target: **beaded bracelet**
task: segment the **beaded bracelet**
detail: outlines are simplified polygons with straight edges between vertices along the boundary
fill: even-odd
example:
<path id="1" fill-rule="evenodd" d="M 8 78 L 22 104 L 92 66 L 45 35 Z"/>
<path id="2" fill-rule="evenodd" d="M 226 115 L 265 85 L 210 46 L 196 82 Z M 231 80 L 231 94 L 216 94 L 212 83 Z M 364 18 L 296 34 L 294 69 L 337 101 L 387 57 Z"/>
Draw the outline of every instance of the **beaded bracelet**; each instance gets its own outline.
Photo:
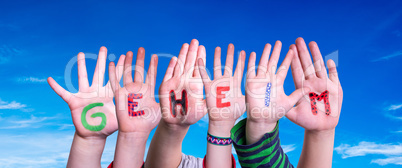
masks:
<path id="1" fill-rule="evenodd" d="M 207 139 L 208 143 L 215 145 L 225 146 L 227 145 L 231 145 L 233 141 L 232 140 L 230 137 L 220 137 L 214 136 L 208 133 L 207 134 Z"/>

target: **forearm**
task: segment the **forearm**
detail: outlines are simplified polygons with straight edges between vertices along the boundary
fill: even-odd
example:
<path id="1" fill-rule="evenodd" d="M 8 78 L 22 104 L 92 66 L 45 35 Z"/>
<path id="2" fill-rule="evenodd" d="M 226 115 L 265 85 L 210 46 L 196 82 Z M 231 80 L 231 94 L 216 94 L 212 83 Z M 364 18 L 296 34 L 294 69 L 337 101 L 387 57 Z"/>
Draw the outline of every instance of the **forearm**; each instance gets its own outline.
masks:
<path id="1" fill-rule="evenodd" d="M 179 126 L 172 126 L 167 124 L 162 120 L 161 120 L 154 135 L 148 152 L 147 159 L 145 163 L 145 167 L 149 168 L 160 167 L 178 167 L 181 161 L 182 151 L 182 143 L 187 132 L 190 126 L 185 127 Z"/>
<path id="2" fill-rule="evenodd" d="M 71 148 L 69 157 L 67 165 L 68 168 L 77 168 L 84 167 L 82 168 L 95 167 L 101 167 L 101 158 L 105 144 L 106 140 L 106 138 L 84 138 L 79 136 L 75 133 Z"/>
<path id="3" fill-rule="evenodd" d="M 246 136 L 246 129 L 248 126 L 250 130 L 253 129 L 252 126 L 247 125 L 249 122 L 244 119 L 234 126 L 231 131 L 231 135 L 233 142 L 235 148 L 239 159 L 240 164 L 244 167 L 272 167 L 289 168 L 293 168 L 289 161 L 287 155 L 283 151 L 280 145 L 278 126 L 278 124 L 274 124 L 276 125 L 273 130 L 269 132 L 265 132 L 259 140 L 254 143 L 250 144 Z M 252 137 L 258 137 L 253 135 Z"/>
<path id="4" fill-rule="evenodd" d="M 333 149 L 334 143 L 335 129 L 331 130 L 325 131 L 305 131 L 304 142 L 304 143 L 301 156 L 298 165 L 299 168 L 328 168 L 332 167 L 332 161 Z"/>
<path id="5" fill-rule="evenodd" d="M 206 163 L 206 167 L 208 168 L 215 167 L 225 168 L 229 168 L 233 167 L 232 162 L 232 157 L 231 153 L 232 149 L 232 145 L 225 145 L 225 146 L 210 144 L 212 143 L 207 143 Z M 232 121 L 210 121 L 209 124 L 208 133 L 214 136 L 219 137 L 230 137 L 230 131 L 234 124 L 234 122 Z"/>
<path id="6" fill-rule="evenodd" d="M 115 155 L 113 166 L 121 168 L 122 167 L 136 167 L 140 168 L 142 166 L 145 150 L 146 144 L 147 138 L 148 140 L 149 133 L 141 132 L 119 132 L 117 140 Z"/>
<path id="7" fill-rule="evenodd" d="M 246 129 L 246 143 L 249 144 L 253 144 L 257 142 L 268 132 L 270 132 L 274 130 L 277 124 L 277 122 L 270 123 L 253 121 L 254 120 L 249 119 L 247 120 Z"/>

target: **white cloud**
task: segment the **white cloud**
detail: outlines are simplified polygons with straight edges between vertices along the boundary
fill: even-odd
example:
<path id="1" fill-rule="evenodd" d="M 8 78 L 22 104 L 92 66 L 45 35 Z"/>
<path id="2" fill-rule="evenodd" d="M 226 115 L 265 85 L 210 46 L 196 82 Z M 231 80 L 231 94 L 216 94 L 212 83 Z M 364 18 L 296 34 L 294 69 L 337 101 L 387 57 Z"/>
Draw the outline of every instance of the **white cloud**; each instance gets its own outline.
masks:
<path id="1" fill-rule="evenodd" d="M 398 104 L 396 105 L 392 105 L 387 108 L 388 111 L 392 111 L 397 110 L 402 108 L 402 104 Z"/>
<path id="2" fill-rule="evenodd" d="M 26 105 L 24 104 L 19 103 L 15 101 L 10 102 L 10 103 L 3 101 L 0 98 L 0 109 L 22 109 L 26 107 Z"/>
<path id="3" fill-rule="evenodd" d="M 354 157 L 359 156 L 364 156 L 370 154 L 392 155 L 402 155 L 402 144 L 392 145 L 394 144 L 378 144 L 374 142 L 367 142 L 363 141 L 358 144 L 359 145 L 353 146 L 352 146 L 348 144 L 342 144 L 338 147 L 334 148 L 337 153 L 342 155 L 342 158 Z"/>
<path id="4" fill-rule="evenodd" d="M 0 148 L 2 152 L 0 152 L 0 167 L 9 168 L 25 168 L 48 167 L 61 168 L 66 166 L 74 133 L 74 131 L 61 131 L 57 132 L 38 132 L 19 135 L 2 134 L 0 141 Z M 102 167 L 107 167 L 113 159 L 116 141 L 116 133 L 107 138 L 107 140 L 101 161 Z"/>
<path id="5" fill-rule="evenodd" d="M 395 105 L 391 105 L 387 107 L 383 110 L 387 111 L 385 112 L 385 116 L 389 117 L 393 119 L 395 119 L 402 120 L 402 116 L 397 116 L 399 115 L 395 113 L 399 112 L 400 109 L 402 109 L 402 104 L 393 104 Z"/>
<path id="6" fill-rule="evenodd" d="M 378 144 L 374 142 L 367 142 L 363 141 L 358 144 L 359 145 L 352 146 L 348 144 L 343 144 L 333 149 L 339 154 L 341 154 L 341 157 L 344 159 L 351 157 L 361 156 L 372 155 L 383 155 L 388 157 L 385 159 L 376 159 L 371 161 L 372 163 L 376 163 L 381 165 L 390 164 L 397 164 L 401 163 L 402 153 L 402 144 Z"/>
<path id="7" fill-rule="evenodd" d="M 46 83 L 47 81 L 47 79 L 46 78 L 30 77 L 20 77 L 22 78 L 18 78 L 17 81 L 23 83 Z"/>
<path id="8" fill-rule="evenodd" d="M 371 163 L 375 163 L 380 165 L 382 166 L 390 164 L 401 165 L 402 165 L 402 157 L 388 157 L 390 158 L 382 159 L 376 159 L 371 161 Z"/>
<path id="9" fill-rule="evenodd" d="M 30 119 L 24 119 L 20 120 L 12 119 L 7 119 L 7 122 L 3 122 L 2 125 L 6 125 L 7 126 L 0 127 L 0 129 L 12 129 L 29 128 L 37 128 L 41 127 L 46 123 L 42 123 L 46 120 L 50 119 L 54 119 L 56 117 L 36 117 L 33 115 L 31 115 Z"/>
<path id="10" fill-rule="evenodd" d="M 295 144 L 290 144 L 292 145 L 281 145 L 282 148 L 285 153 L 288 153 L 295 150 L 296 148 Z"/>
<path id="11" fill-rule="evenodd" d="M 388 60 L 395 57 L 402 56 L 402 51 L 398 51 L 392 54 L 381 57 L 373 60 L 370 62 L 376 62 L 384 60 Z"/>

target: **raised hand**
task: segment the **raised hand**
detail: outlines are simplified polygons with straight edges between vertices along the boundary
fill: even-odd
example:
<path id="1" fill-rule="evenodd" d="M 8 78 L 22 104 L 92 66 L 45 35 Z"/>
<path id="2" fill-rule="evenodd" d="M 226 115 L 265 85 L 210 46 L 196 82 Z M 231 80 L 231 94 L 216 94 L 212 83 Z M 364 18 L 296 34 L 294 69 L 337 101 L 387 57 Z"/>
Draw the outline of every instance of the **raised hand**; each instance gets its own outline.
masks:
<path id="1" fill-rule="evenodd" d="M 117 116 L 119 129 L 115 154 L 114 167 L 142 167 L 146 144 L 149 134 L 156 126 L 159 122 L 161 116 L 159 103 L 156 103 L 154 93 L 158 60 L 157 54 L 152 56 L 146 79 L 144 84 L 144 67 L 145 51 L 142 47 L 138 49 L 135 69 L 134 81 L 132 77 L 132 66 L 133 54 L 130 50 L 126 55 L 126 58 L 124 64 L 124 70 L 123 81 L 124 87 L 121 88 L 119 82 L 116 77 L 116 70 L 113 62 L 110 63 L 109 68 L 109 72 L 112 89 L 115 94 Z"/>
<path id="2" fill-rule="evenodd" d="M 52 89 L 69 105 L 71 112 L 73 123 L 76 129 L 76 134 L 84 138 L 93 137 L 105 138 L 117 130 L 117 123 L 115 110 L 115 106 L 113 102 L 113 95 L 109 81 L 104 87 L 104 79 L 105 67 L 107 56 L 107 51 L 106 47 L 101 47 L 99 53 L 96 68 L 93 77 L 92 85 L 89 86 L 85 61 L 85 56 L 83 52 L 79 53 L 77 57 L 78 61 L 78 72 L 79 92 L 74 94 L 67 91 L 58 84 L 53 78 L 49 77 L 48 82 Z M 118 65 L 123 65 L 125 57 L 123 54 L 118 61 Z M 120 79 L 123 73 L 114 74 Z"/>
<path id="3" fill-rule="evenodd" d="M 198 40 L 192 40 L 190 45 L 184 43 L 181 49 L 178 58 L 173 57 L 169 65 L 159 91 L 162 110 L 163 120 L 168 124 L 183 126 L 188 126 L 193 124 L 200 120 L 206 113 L 205 102 L 203 99 L 203 84 L 199 73 L 195 65 L 197 59 L 201 59 L 205 60 L 205 46 L 199 46 Z"/>
<path id="4" fill-rule="evenodd" d="M 85 56 L 82 52 L 78 54 L 78 72 L 79 92 L 74 94 L 67 91 L 58 84 L 53 78 L 49 77 L 48 82 L 52 89 L 65 101 L 66 101 L 70 108 L 73 122 L 76 130 L 71 149 L 67 165 L 67 167 L 100 167 L 101 157 L 107 137 L 118 129 L 115 110 L 115 106 L 113 102 L 113 95 L 109 81 L 104 87 L 103 83 L 107 53 L 107 49 L 105 47 L 101 47 L 99 53 L 96 67 L 93 78 L 92 86 L 89 86 L 85 62 Z M 122 66 L 125 58 L 123 54 L 116 65 Z M 122 73 L 113 74 L 120 80 Z"/>
<path id="5" fill-rule="evenodd" d="M 148 153 L 147 160 L 145 164 L 145 168 L 164 167 L 178 167 L 181 161 L 182 151 L 181 149 L 184 138 L 190 126 L 200 120 L 207 112 L 203 98 L 203 84 L 199 73 L 195 65 L 197 59 L 201 59 L 205 60 L 205 48 L 199 45 L 198 40 L 192 40 L 190 45 L 184 43 L 181 49 L 178 58 L 174 57 L 171 60 L 169 64 L 164 78 L 159 90 L 160 102 L 162 114 L 162 118 L 153 137 Z"/>
<path id="6" fill-rule="evenodd" d="M 243 75 L 245 58 L 245 52 L 241 50 L 240 54 L 234 75 L 232 76 L 233 71 L 234 49 L 233 44 L 229 44 L 227 54 L 226 64 L 223 76 L 222 74 L 221 67 L 221 51 L 220 47 L 215 48 L 214 69 L 214 79 L 212 82 L 210 79 L 205 68 L 204 61 L 201 59 L 198 60 L 198 68 L 203 80 L 205 87 L 207 106 L 208 107 L 209 121 L 208 133 L 210 136 L 230 138 L 230 131 L 236 120 L 246 111 L 245 102 L 245 97 L 241 91 L 241 83 Z M 206 167 L 233 167 L 231 153 L 232 145 L 228 144 L 220 145 L 209 143 L 207 144 Z"/>
<path id="7" fill-rule="evenodd" d="M 283 86 L 288 70 L 294 54 L 293 50 L 289 50 L 283 62 L 276 72 L 282 45 L 280 41 L 277 41 L 270 57 L 271 48 L 271 44 L 266 44 L 261 57 L 258 68 L 255 67 L 256 53 L 252 52 L 249 59 L 246 86 L 246 97 L 248 118 L 247 123 L 247 132 L 246 130 L 247 138 L 247 142 L 250 143 L 256 142 L 260 139 L 262 135 L 274 129 L 278 120 L 284 116 L 296 103 L 303 95 L 302 89 L 298 89 L 288 96 L 285 94 Z M 255 71 L 257 68 L 257 75 Z"/>
<path id="8" fill-rule="evenodd" d="M 156 102 L 154 94 L 158 60 L 157 54 L 152 56 L 145 82 L 144 81 L 144 67 L 145 51 L 142 47 L 138 49 L 135 70 L 134 81 L 132 75 L 132 66 L 133 54 L 131 51 L 127 52 L 124 64 L 124 68 L 123 81 L 124 87 L 120 87 L 119 81 L 116 77 L 116 70 L 113 62 L 110 63 L 109 70 L 111 85 L 115 94 L 117 116 L 119 127 L 119 132 L 141 132 L 148 133 L 158 125 L 161 116 L 159 103 Z"/>
<path id="9" fill-rule="evenodd" d="M 338 123 L 342 104 L 343 92 L 337 74 L 336 66 L 333 60 L 328 60 L 327 64 L 329 72 L 329 76 L 327 73 L 322 56 L 318 47 L 317 43 L 313 42 L 309 44 L 310 49 L 314 62 L 314 66 L 311 60 L 306 44 L 302 38 L 298 38 L 296 41 L 296 45 L 292 45 L 290 48 L 294 51 L 296 55 L 292 61 L 292 69 L 293 79 L 297 90 L 298 88 L 308 88 L 312 91 L 304 91 L 309 93 L 313 93 L 320 95 L 326 91 L 328 91 L 327 97 L 323 97 L 321 100 L 316 99 L 313 103 L 309 96 L 310 94 L 299 100 L 296 107 L 295 107 L 286 115 L 289 119 L 307 130 L 313 130 L 317 131 L 334 129 Z M 312 104 L 316 106 L 316 110 L 312 109 Z M 325 98 L 328 98 L 329 102 L 325 102 Z M 330 107 L 330 109 L 326 109 L 326 107 Z M 328 106 L 324 105 L 328 103 Z"/>
<path id="10" fill-rule="evenodd" d="M 286 116 L 292 121 L 305 129 L 304 143 L 302 153 L 297 167 L 303 168 L 320 167 L 318 168 L 332 167 L 332 159 L 335 131 L 335 127 L 337 126 L 339 119 L 343 96 L 343 92 L 339 81 L 335 64 L 333 60 L 328 60 L 327 64 L 329 72 L 328 76 L 321 53 L 316 43 L 312 41 L 309 45 L 311 53 L 313 58 L 314 64 L 312 62 L 306 44 L 302 38 L 298 38 L 296 41 L 296 45 L 292 45 L 290 48 L 297 54 L 292 61 L 292 72 L 294 81 L 296 88 L 308 88 L 312 91 L 306 91 L 308 96 L 306 96 L 300 99 L 295 107 L 291 109 Z"/>
<path id="11" fill-rule="evenodd" d="M 234 48 L 233 44 L 229 44 L 228 49 L 226 63 L 224 73 L 222 76 L 221 65 L 221 48 L 219 47 L 215 48 L 214 63 L 214 79 L 215 80 L 211 81 L 207 73 L 203 60 L 201 59 L 198 60 L 198 64 L 200 68 L 200 73 L 202 77 L 204 85 L 205 85 L 206 99 L 208 110 L 209 118 L 210 122 L 221 121 L 226 121 L 234 123 L 246 110 L 245 103 L 245 97 L 241 91 L 241 83 L 243 75 L 245 58 L 245 52 L 241 51 L 235 71 L 232 77 L 233 67 Z"/>

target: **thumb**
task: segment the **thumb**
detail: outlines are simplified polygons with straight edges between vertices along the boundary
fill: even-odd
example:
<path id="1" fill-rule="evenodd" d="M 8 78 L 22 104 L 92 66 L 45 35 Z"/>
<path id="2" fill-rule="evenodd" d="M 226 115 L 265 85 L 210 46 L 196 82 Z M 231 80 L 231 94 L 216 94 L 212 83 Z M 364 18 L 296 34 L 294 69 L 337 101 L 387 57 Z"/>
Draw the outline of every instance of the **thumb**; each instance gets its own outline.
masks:
<path id="1" fill-rule="evenodd" d="M 300 88 L 296 90 L 292 93 L 292 94 L 288 96 L 289 100 L 289 105 L 290 107 L 294 107 L 294 106 L 302 97 L 310 92 L 310 88 Z"/>

